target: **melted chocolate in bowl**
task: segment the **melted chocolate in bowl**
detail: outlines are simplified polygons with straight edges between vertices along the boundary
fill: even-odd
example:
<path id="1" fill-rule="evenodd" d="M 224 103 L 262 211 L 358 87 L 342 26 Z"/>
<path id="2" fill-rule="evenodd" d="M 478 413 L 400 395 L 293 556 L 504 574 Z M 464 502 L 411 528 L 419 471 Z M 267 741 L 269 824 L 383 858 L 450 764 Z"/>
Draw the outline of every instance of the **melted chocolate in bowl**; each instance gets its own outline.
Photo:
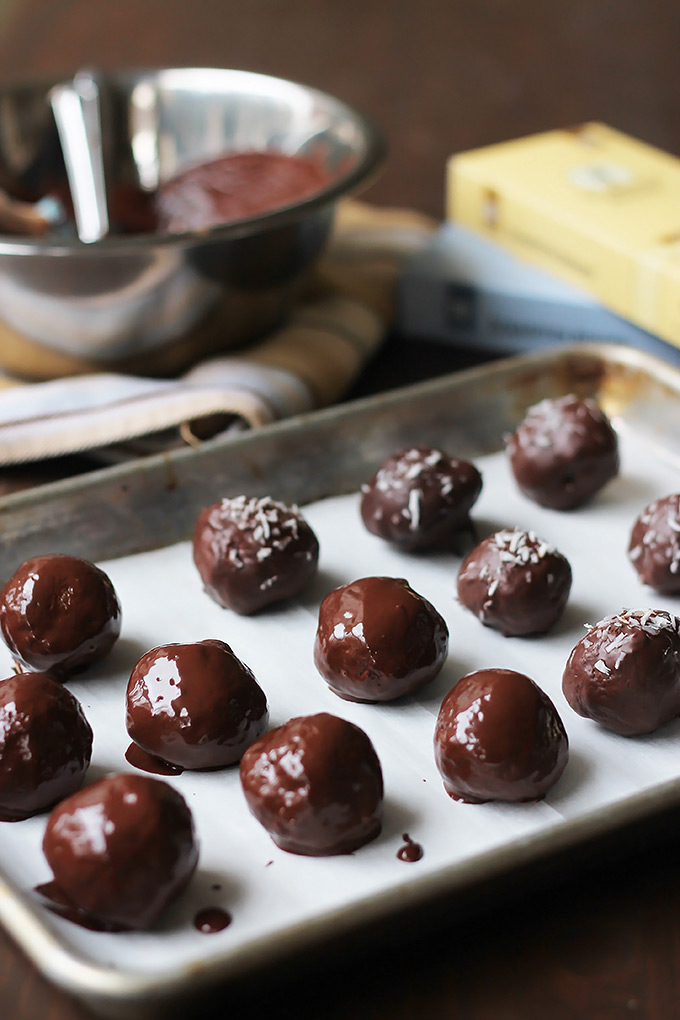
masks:
<path id="1" fill-rule="evenodd" d="M 375 838 L 380 832 L 383 801 L 383 784 L 381 766 L 370 739 L 360 728 L 349 722 L 326 713 L 296 718 L 260 738 L 244 753 L 240 768 L 241 782 L 249 809 L 281 849 L 298 854 L 321 856 L 349 853 Z"/>
<path id="2" fill-rule="evenodd" d="M 444 699 L 437 719 L 434 742 L 435 760 L 444 782 L 445 789 L 453 799 L 470 803 L 482 803 L 490 800 L 525 801 L 540 799 L 557 782 L 568 762 L 568 740 L 562 721 L 548 696 L 526 675 L 508 669 L 488 669 L 474 672 L 462 678 Z"/>
<path id="3" fill-rule="evenodd" d="M 606 618 L 590 628 L 572 650 L 564 670 L 562 685 L 567 701 L 577 714 L 592 719 L 617 733 L 628 736 L 650 733 L 680 713 L 680 620 L 667 612 L 659 610 L 627 610 Z"/>
<path id="4" fill-rule="evenodd" d="M 299 202 L 318 193 L 330 182 L 328 175 L 320 166 L 306 158 L 273 151 L 246 151 L 230 154 L 190 167 L 160 186 L 154 200 L 159 230 L 169 232 L 204 230 L 245 219 Z"/>
<path id="5" fill-rule="evenodd" d="M 482 478 L 475 466 L 469 462 L 451 457 L 441 450 L 425 446 L 408 447 L 384 461 L 378 471 L 362 488 L 361 515 L 366 528 L 372 533 L 407 550 L 449 548 L 454 543 L 456 533 L 472 528 L 468 513 L 481 492 Z"/>
<path id="6" fill-rule="evenodd" d="M 182 796 L 165 782 L 144 776 L 122 774 L 105 778 L 64 800 L 49 816 L 43 842 L 43 852 L 54 874 L 54 881 L 68 903 L 91 923 L 128 929 L 144 929 L 151 926 L 169 903 L 179 895 L 190 879 L 198 861 L 198 849 L 191 812 Z"/>
<path id="7" fill-rule="evenodd" d="M 445 621 L 431 603 L 412 589 L 404 579 L 385 577 L 367 577 L 336 589 L 328 594 L 321 604 L 314 653 L 316 667 L 335 693 L 348 700 L 373 702 L 391 700 L 413 692 L 429 682 L 438 674 L 446 658 L 448 649 L 448 631 Z"/>
<path id="8" fill-rule="evenodd" d="M 329 175 L 318 163 L 302 156 L 273 151 L 250 150 L 230 153 L 191 166 L 161 184 L 154 194 L 117 180 L 108 189 L 107 200 L 112 233 L 130 234 L 163 232 L 174 233 L 201 231 L 240 221 L 292 205 L 317 194 L 331 182 Z M 74 220 L 73 203 L 66 183 L 50 187 L 49 195 L 58 201 L 68 219 Z M 27 219 L 25 231 L 33 222 Z"/>
<path id="9" fill-rule="evenodd" d="M 520 489 L 528 498 L 545 507 L 561 510 L 572 509 L 586 502 L 619 472 L 618 439 L 606 416 L 593 400 L 569 395 L 558 399 L 545 399 L 529 409 L 523 421 L 507 441 L 507 448 L 513 473 Z"/>
<path id="10" fill-rule="evenodd" d="M 47 675 L 39 673 L 19 673 L 0 682 L 0 821 L 18 821 L 46 810 L 81 787 L 90 761 L 93 735 L 79 702 L 67 689 Z"/>
<path id="11" fill-rule="evenodd" d="M 193 539 L 193 557 L 206 591 L 218 604 L 242 614 L 251 614 L 271 604 L 298 595 L 309 583 L 317 572 L 319 548 L 316 536 L 297 509 L 268 498 L 257 499 L 240 496 L 219 502 L 203 510 L 197 519 Z"/>
<path id="12" fill-rule="evenodd" d="M 268 721 L 267 699 L 250 670 L 234 654 L 229 645 L 217 640 L 207 640 L 191 644 L 169 644 L 153 649 L 142 656 L 132 671 L 127 690 L 127 729 L 133 740 L 152 760 L 142 759 L 142 767 L 149 771 L 168 765 L 189 769 L 221 768 L 237 762 L 249 744 L 265 731 Z M 139 758 L 131 763 L 139 766 Z"/>
<path id="13" fill-rule="evenodd" d="M 73 557 L 54 554 L 26 560 L 0 591 L 0 626 L 5 642 L 17 660 L 31 669 L 48 672 L 60 679 L 87 666 L 108 654 L 119 635 L 121 626 L 121 608 L 111 581 L 105 573 L 89 561 Z"/>

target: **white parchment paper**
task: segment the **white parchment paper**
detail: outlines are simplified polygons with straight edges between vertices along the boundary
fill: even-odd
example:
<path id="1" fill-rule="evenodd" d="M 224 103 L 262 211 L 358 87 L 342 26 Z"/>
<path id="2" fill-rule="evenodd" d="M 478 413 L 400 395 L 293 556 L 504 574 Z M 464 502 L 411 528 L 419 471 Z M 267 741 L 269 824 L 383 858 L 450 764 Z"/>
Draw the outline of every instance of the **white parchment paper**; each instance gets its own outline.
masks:
<path id="1" fill-rule="evenodd" d="M 312 927 L 337 907 L 354 912 L 388 890 L 400 906 L 419 882 L 440 876 L 443 889 L 459 867 L 489 851 L 505 849 L 508 867 L 520 842 L 563 826 L 680 776 L 680 721 L 674 721 L 652 736 L 625 740 L 572 713 L 561 693 L 561 673 L 569 651 L 584 633 L 584 626 L 622 608 L 665 608 L 680 614 L 680 599 L 658 596 L 641 585 L 625 555 L 632 519 L 649 500 L 680 489 L 680 470 L 621 428 L 622 474 L 588 507 L 566 514 L 541 509 L 518 494 L 502 453 L 478 460 L 485 486 L 474 512 L 481 538 L 502 527 L 517 525 L 533 530 L 568 556 L 574 572 L 572 595 L 564 617 L 549 635 L 538 638 L 506 638 L 482 625 L 455 601 L 455 579 L 460 559 L 453 555 L 410 556 L 392 549 L 364 530 L 358 514 L 358 496 L 342 496 L 308 506 L 304 512 L 321 540 L 320 574 L 303 598 L 249 619 L 221 609 L 203 593 L 188 543 L 102 564 L 119 592 L 124 614 L 122 637 L 110 658 L 67 686 L 80 698 L 96 735 L 90 778 L 130 768 L 125 761 L 124 691 L 131 668 L 142 653 L 154 645 L 215 637 L 225 640 L 253 670 L 269 699 L 272 727 L 295 715 L 327 710 L 357 723 L 371 736 L 383 766 L 387 792 L 381 837 L 352 855 L 322 859 L 293 856 L 278 849 L 247 810 L 235 767 L 218 773 L 187 773 L 167 779 L 186 797 L 194 813 L 201 844 L 200 867 L 189 888 L 152 933 L 94 934 L 44 912 L 44 920 L 81 959 L 131 972 L 166 975 L 214 957 L 225 958 L 297 925 Z M 571 758 L 562 779 L 540 804 L 456 804 L 445 793 L 433 761 L 432 740 L 435 717 L 444 694 L 467 671 L 499 665 L 529 673 L 554 700 L 568 730 Z M 344 702 L 331 693 L 314 669 L 312 654 L 319 601 L 330 588 L 370 574 L 403 576 L 439 609 L 450 627 L 450 655 L 441 675 L 418 695 L 393 704 L 361 705 Z M 52 877 L 40 850 L 45 816 L 0 826 L 0 862 L 19 889 L 28 890 Z M 213 935 L 200 934 L 191 924 L 197 909 L 221 905 L 234 916 L 230 928 Z M 417 864 L 397 860 L 403 832 L 424 846 L 425 855 Z M 11 673 L 10 653 L 0 649 L 0 670 Z"/>

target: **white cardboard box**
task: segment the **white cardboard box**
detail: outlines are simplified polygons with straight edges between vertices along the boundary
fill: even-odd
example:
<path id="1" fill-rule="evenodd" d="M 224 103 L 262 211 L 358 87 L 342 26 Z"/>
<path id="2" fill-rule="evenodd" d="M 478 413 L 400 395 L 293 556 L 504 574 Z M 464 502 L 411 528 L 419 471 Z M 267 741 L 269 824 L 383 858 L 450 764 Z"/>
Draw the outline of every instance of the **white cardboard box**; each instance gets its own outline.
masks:
<path id="1" fill-rule="evenodd" d="M 471 231 L 457 225 L 443 225 L 426 248 L 410 260 L 401 279 L 398 297 L 397 330 L 403 336 L 429 339 L 467 348 L 476 348 L 485 353 L 513 354 L 553 346 L 583 341 L 619 342 L 642 348 L 680 366 L 680 350 L 607 310 L 588 294 L 522 262 L 511 254 Z"/>

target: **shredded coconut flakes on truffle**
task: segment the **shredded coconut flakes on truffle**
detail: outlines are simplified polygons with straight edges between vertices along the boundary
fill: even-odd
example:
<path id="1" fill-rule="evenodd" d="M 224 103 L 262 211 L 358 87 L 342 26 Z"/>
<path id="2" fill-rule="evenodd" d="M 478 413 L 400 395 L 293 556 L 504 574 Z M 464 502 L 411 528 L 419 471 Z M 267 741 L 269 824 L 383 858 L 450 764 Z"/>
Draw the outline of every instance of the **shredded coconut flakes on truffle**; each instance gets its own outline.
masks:
<path id="1" fill-rule="evenodd" d="M 680 620 L 666 611 L 653 609 L 636 610 L 624 609 L 621 613 L 612 615 L 603 619 L 596 626 L 599 630 L 604 630 L 613 625 L 624 626 L 628 625 L 633 628 L 639 628 L 651 636 L 655 636 L 664 631 L 671 631 L 675 633 L 680 633 Z M 621 643 L 625 638 L 625 633 L 620 633 L 612 639 L 612 643 Z M 608 647 L 614 647 L 617 645 L 613 644 Z"/>
<path id="2" fill-rule="evenodd" d="M 409 499 L 408 503 L 410 518 L 410 529 L 414 530 L 418 528 L 420 521 L 420 512 L 421 502 L 420 504 L 422 493 L 417 489 L 412 489 L 409 494 Z"/>
<path id="3" fill-rule="evenodd" d="M 222 513 L 240 532 L 252 535 L 253 540 L 261 546 L 254 554 L 259 562 L 270 556 L 274 549 L 284 550 L 292 540 L 299 538 L 299 511 L 296 505 L 288 506 L 269 497 L 256 498 L 242 495 L 236 497 L 222 499 L 220 506 Z M 243 557 L 247 552 L 236 542 L 232 545 L 230 540 L 227 556 L 238 569 L 244 565 Z M 253 553 L 247 553 L 246 558 L 250 557 Z"/>
<path id="4" fill-rule="evenodd" d="M 493 537 L 493 542 L 499 551 L 500 562 L 511 562 L 517 565 L 538 564 L 546 555 L 555 553 L 555 549 L 537 537 L 533 531 L 526 532 L 518 529 L 514 530 L 507 529 L 496 533 Z"/>

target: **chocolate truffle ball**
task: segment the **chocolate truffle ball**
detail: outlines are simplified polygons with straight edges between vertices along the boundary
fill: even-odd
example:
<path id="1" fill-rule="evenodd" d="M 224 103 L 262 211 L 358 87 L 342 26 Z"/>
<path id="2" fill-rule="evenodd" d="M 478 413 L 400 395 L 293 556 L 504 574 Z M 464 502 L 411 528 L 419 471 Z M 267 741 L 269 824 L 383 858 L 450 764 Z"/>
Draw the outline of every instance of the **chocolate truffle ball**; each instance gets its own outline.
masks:
<path id="1" fill-rule="evenodd" d="M 244 754 L 240 766 L 241 782 L 249 809 L 281 849 L 302 855 L 319 856 L 349 853 L 375 838 L 380 833 L 383 799 L 383 782 L 380 762 L 370 740 L 363 730 L 349 722 L 326 713 L 293 719 L 257 740 Z"/>
<path id="2" fill-rule="evenodd" d="M 429 682 L 438 674 L 446 658 L 448 649 L 448 629 L 442 617 L 430 602 L 413 590 L 405 579 L 386 577 L 367 577 L 338 588 L 329 593 L 321 603 L 314 652 L 315 665 L 332 690 L 346 700 L 369 702 L 389 701 L 413 692 Z"/>
<path id="3" fill-rule="evenodd" d="M 249 668 L 238 659 L 228 645 L 219 640 L 207 640 L 192 644 L 171 644 L 154 648 L 141 657 L 133 669 L 127 688 L 127 729 L 134 742 L 147 752 L 173 764 L 189 769 L 224 767 L 238 761 L 248 745 L 266 730 L 268 719 L 267 700 Z"/>
<path id="4" fill-rule="evenodd" d="M 108 654 L 119 635 L 122 621 L 120 605 L 109 577 L 95 565 L 85 560 L 69 556 L 55 554 L 33 558 L 24 562 L 0 592 L 0 626 L 4 640 L 19 663 L 37 671 L 49 671 L 54 677 L 61 678 L 84 668 Z"/>
<path id="5" fill-rule="evenodd" d="M 508 529 L 499 532 L 481 542 L 463 561 L 458 575 L 457 588 L 460 602 L 477 616 L 483 624 L 498 630 L 506 636 L 518 636 L 545 632 L 557 621 L 564 611 L 570 592 L 572 577 L 570 565 L 564 556 L 533 533 L 517 529 Z"/>
<path id="6" fill-rule="evenodd" d="M 680 494 L 673 494 L 653 502 L 644 509 L 634 523 L 630 538 L 628 555 L 642 582 L 665 594 L 680 594 Z"/>
<path id="7" fill-rule="evenodd" d="M 207 592 L 218 604 L 242 614 L 251 614 L 270 604 L 289 598 L 301 592 L 313 578 L 317 569 L 319 549 L 317 538 L 296 507 L 290 507 L 269 498 L 258 499 L 241 496 L 226 499 L 203 510 L 197 520 L 193 540 L 194 561 Z"/>
<path id="8" fill-rule="evenodd" d="M 40 673 L 20 673 L 0 682 L 0 819 L 6 821 L 20 820 L 46 810 L 81 787 L 90 762 L 93 735 L 79 702 L 67 689 L 47 675 Z"/>
<path id="9" fill-rule="evenodd" d="M 572 394 L 559 399 L 546 399 L 530 408 L 517 430 L 506 441 L 513 473 L 520 489 L 524 495 L 542 506 L 559 510 L 572 509 L 586 502 L 610 480 L 618 474 L 619 460 L 617 437 L 606 416 L 592 399 L 580 399 Z"/>
<path id="10" fill-rule="evenodd" d="M 569 704 L 577 714 L 592 719 L 617 733 L 627 736 L 649 733 L 680 713 L 680 621 L 664 610 L 626 610 L 608 617 L 591 627 L 570 653 L 563 675 L 563 692 Z"/>
<path id="11" fill-rule="evenodd" d="M 149 928 L 165 908 L 186 886 L 197 865 L 198 851 L 191 812 L 182 796 L 165 782 L 144 776 L 121 774 L 107 777 L 80 791 L 61 803 L 49 816 L 43 843 L 44 854 L 54 874 L 54 881 L 65 898 L 86 917 L 100 924 L 129 929 Z"/>
<path id="12" fill-rule="evenodd" d="M 549 698 L 528 676 L 512 670 L 491 668 L 477 671 L 462 678 L 443 700 L 436 724 L 434 741 L 435 759 L 447 792 L 453 799 L 470 803 L 482 803 L 490 800 L 525 801 L 540 799 L 560 778 L 568 761 L 568 739 L 558 712 Z"/>
<path id="13" fill-rule="evenodd" d="M 363 486 L 360 509 L 363 522 L 370 532 L 406 550 L 449 548 L 455 533 L 470 526 L 469 511 L 479 496 L 482 486 L 482 478 L 476 467 L 468 461 L 452 458 L 441 450 L 425 446 L 415 446 L 403 450 L 385 460 L 375 475 Z"/>

